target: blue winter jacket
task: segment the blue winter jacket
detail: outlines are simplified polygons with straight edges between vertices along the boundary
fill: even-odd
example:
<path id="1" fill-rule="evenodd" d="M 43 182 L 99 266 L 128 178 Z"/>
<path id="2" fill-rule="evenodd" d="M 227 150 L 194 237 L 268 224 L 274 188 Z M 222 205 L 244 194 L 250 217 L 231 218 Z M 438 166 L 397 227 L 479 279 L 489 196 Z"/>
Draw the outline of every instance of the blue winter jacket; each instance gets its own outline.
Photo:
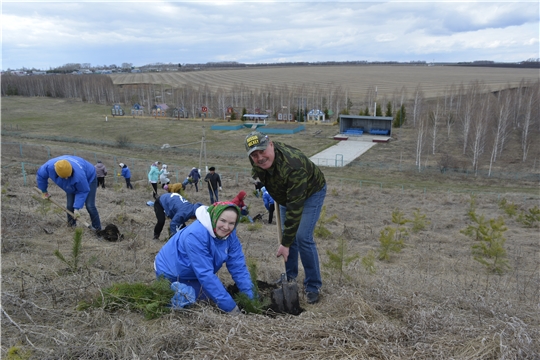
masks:
<path id="1" fill-rule="evenodd" d="M 264 191 L 263 194 L 263 198 L 264 204 L 267 210 L 269 210 L 270 205 L 274 203 L 274 199 L 271 196 L 267 191 Z"/>
<path id="2" fill-rule="evenodd" d="M 64 155 L 49 160 L 39 168 L 36 175 L 37 185 L 42 192 L 47 192 L 49 178 L 53 181 L 68 194 L 75 194 L 73 209 L 82 209 L 90 191 L 90 183 L 96 179 L 96 171 L 94 165 L 80 157 L 68 155 Z M 59 177 L 55 170 L 54 164 L 60 160 L 67 160 L 71 165 L 73 170 L 72 175 L 66 179 Z"/>
<path id="3" fill-rule="evenodd" d="M 195 182 L 199 180 L 200 179 L 200 175 L 198 171 L 198 169 L 192 169 L 189 174 L 188 177 L 191 177 L 194 181 Z"/>
<path id="4" fill-rule="evenodd" d="M 241 292 L 247 294 L 249 298 L 253 298 L 252 282 L 246 265 L 242 247 L 235 230 L 225 239 L 219 239 L 215 236 L 211 226 L 207 206 L 200 206 L 196 212 L 197 220 L 171 237 L 158 253 L 155 260 L 155 268 L 158 275 L 162 274 L 169 279 L 175 279 L 180 282 L 184 280 L 194 280 L 198 281 L 211 300 L 223 311 L 230 312 L 237 305 L 216 274 L 224 264 Z"/>
<path id="5" fill-rule="evenodd" d="M 171 218 L 170 227 L 170 233 L 172 237 L 177 231 L 177 229 L 190 219 L 190 218 L 195 217 L 195 213 L 196 209 L 202 205 L 201 203 L 192 204 L 187 200 L 177 193 L 168 193 L 160 195 L 159 199 L 161 204 L 167 217 Z"/>
<path id="6" fill-rule="evenodd" d="M 121 171 L 121 176 L 125 177 L 123 178 L 130 179 L 131 177 L 131 172 L 129 168 L 125 165 L 124 166 Z"/>

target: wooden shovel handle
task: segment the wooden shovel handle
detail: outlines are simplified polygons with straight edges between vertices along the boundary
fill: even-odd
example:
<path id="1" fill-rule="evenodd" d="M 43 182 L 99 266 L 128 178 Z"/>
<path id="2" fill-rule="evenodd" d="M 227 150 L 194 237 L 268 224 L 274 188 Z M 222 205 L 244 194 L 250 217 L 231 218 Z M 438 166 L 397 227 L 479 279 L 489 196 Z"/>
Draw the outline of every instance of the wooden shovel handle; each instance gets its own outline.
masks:
<path id="1" fill-rule="evenodd" d="M 276 217 L 278 233 L 278 245 L 281 245 L 282 241 L 282 230 L 281 217 L 280 213 L 279 204 L 276 202 L 274 202 L 276 211 Z"/>
<path id="2" fill-rule="evenodd" d="M 68 209 L 61 205 L 53 199 L 51 197 L 47 198 L 47 199 L 60 208 L 75 219 L 75 217 L 74 213 L 68 210 Z M 91 225 L 82 219 L 79 218 L 78 221 L 81 221 L 87 228 Z M 41 196 L 42 192 L 39 188 L 35 187 L 34 186 L 34 190 L 36 190 Z"/>

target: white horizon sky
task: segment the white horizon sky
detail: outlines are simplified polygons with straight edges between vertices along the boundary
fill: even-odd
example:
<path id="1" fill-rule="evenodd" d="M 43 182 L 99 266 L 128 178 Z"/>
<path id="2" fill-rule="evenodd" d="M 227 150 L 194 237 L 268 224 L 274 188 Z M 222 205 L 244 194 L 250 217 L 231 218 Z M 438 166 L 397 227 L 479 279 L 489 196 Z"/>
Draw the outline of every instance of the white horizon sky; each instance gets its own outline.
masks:
<path id="1" fill-rule="evenodd" d="M 88 63 L 94 66 L 128 63 L 138 66 L 155 63 L 200 63 L 230 61 L 250 64 L 259 63 L 338 61 L 419 61 L 451 62 L 485 60 L 500 62 L 517 62 L 539 57 L 539 3 L 535 0 L 521 1 L 371 1 L 216 1 L 212 2 L 194 1 L 146 1 L 142 2 L 66 1 L 48 2 L 2 1 L 2 70 L 32 68 L 46 70 L 70 63 Z"/>

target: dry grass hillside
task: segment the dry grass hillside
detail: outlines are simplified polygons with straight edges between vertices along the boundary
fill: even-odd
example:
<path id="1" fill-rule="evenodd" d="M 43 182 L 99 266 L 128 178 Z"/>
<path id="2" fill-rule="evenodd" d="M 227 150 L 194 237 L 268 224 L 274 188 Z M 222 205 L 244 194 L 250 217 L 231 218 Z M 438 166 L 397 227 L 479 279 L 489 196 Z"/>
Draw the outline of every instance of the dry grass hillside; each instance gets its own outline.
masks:
<path id="1" fill-rule="evenodd" d="M 540 359 L 540 250 L 538 220 L 527 227 L 517 216 L 539 206 L 538 182 L 478 178 L 355 166 L 339 169 L 324 169 L 328 184 L 324 216 L 318 224 L 330 231 L 329 236 L 316 236 L 324 281 L 320 303 L 308 306 L 302 294 L 300 300 L 304 311 L 299 315 L 244 315 L 231 318 L 205 303 L 181 311 L 175 311 L 150 321 L 141 312 L 123 308 L 111 311 L 102 308 L 76 309 L 79 302 L 99 296 L 104 289 L 118 283 L 154 282 L 153 258 L 164 243 L 151 240 L 156 215 L 146 204 L 152 193 L 143 176 L 148 163 L 158 160 L 170 164 L 181 180 L 200 160 L 200 142 L 203 123 L 128 118 L 103 120 L 108 107 L 63 100 L 2 98 L 2 109 L 1 256 L 2 283 L 1 358 L 11 359 L 417 359 Z M 79 266 L 73 273 L 54 254 L 56 249 L 69 258 L 72 251 L 74 230 L 67 227 L 64 211 L 41 199 L 32 189 L 36 167 L 47 159 L 48 151 L 53 156 L 72 152 L 93 162 L 99 157 L 111 170 L 106 189 L 98 189 L 97 205 L 103 224 L 115 224 L 125 236 L 121 242 L 100 241 L 85 228 Z M 242 141 L 246 132 L 209 131 L 209 121 L 204 123 L 207 139 L 207 164 L 216 166 L 224 179 L 222 199 L 231 199 L 241 190 L 247 190 L 251 214 L 265 213 L 262 200 L 252 195 Z M 283 270 L 283 260 L 276 258 L 277 226 L 266 222 L 266 214 L 258 227 L 243 223 L 237 228 L 246 256 L 258 266 L 257 279 L 273 283 Z M 471 211 L 487 220 L 502 219 L 507 229 L 504 233 L 507 265 L 499 275 L 472 257 L 472 245 L 479 243 L 460 231 L 475 224 L 467 214 Z M 275 136 L 277 140 L 293 143 L 311 156 L 333 143 L 334 127 L 310 128 L 295 135 Z M 371 163 L 381 162 L 414 147 L 414 135 L 406 129 L 392 142 L 374 147 L 361 161 Z M 392 214 L 401 214 L 410 221 L 404 225 L 403 248 L 381 261 L 381 235 L 396 228 Z M 128 191 L 114 175 L 117 161 L 133 162 L 137 175 L 135 190 Z M 538 172 L 532 163 L 513 162 L 519 154 L 510 152 L 506 164 L 516 171 Z M 189 201 L 209 202 L 208 192 L 187 189 Z M 50 186 L 52 197 L 63 204 L 66 196 L 58 187 Z M 126 134 L 132 145 L 118 148 L 118 136 Z M 218 273 L 226 285 L 232 282 L 224 268 Z M 162 144 L 178 145 L 194 142 L 189 146 L 161 150 Z M 329 259 L 336 254 L 344 261 L 337 264 Z"/>

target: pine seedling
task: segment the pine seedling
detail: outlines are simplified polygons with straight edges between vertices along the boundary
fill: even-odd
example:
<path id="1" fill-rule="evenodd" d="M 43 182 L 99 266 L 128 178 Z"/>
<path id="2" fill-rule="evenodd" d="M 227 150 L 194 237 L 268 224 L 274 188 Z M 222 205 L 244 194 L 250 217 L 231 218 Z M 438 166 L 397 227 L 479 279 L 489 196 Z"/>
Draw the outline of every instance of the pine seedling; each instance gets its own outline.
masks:
<path id="1" fill-rule="evenodd" d="M 517 221 L 530 228 L 535 227 L 539 227 L 540 223 L 540 209 L 537 207 L 539 206 L 535 206 L 527 211 L 529 213 L 522 211 L 520 215 L 518 216 Z"/>
<path id="2" fill-rule="evenodd" d="M 328 268 L 337 271 L 339 274 L 339 281 L 341 284 L 342 277 L 349 281 L 351 277 L 345 273 L 345 268 L 353 261 L 359 258 L 359 254 L 355 254 L 348 256 L 347 246 L 345 238 L 343 236 L 338 239 L 339 242 L 337 252 L 335 253 L 329 250 L 326 250 L 329 260 L 328 262 L 323 265 Z"/>
<path id="3" fill-rule="evenodd" d="M 507 198 L 503 198 L 499 203 L 499 208 L 503 210 L 510 218 L 512 218 L 517 215 L 517 205 L 513 203 L 509 203 L 506 199 Z"/>
<path id="4" fill-rule="evenodd" d="M 247 264 L 253 286 L 252 290 L 254 296 L 252 300 L 244 293 L 239 293 L 234 296 L 235 300 L 238 304 L 246 313 L 250 313 L 261 314 L 265 312 L 268 308 L 270 304 L 270 299 L 268 298 L 262 299 L 260 296 L 260 291 L 258 287 L 258 282 L 257 278 L 258 268 L 256 260 L 252 259 L 248 259 Z"/>
<path id="5" fill-rule="evenodd" d="M 39 201 L 39 206 L 37 210 L 39 214 L 44 215 L 48 214 L 51 210 L 51 201 L 47 200 L 48 199 L 43 199 L 39 197 L 33 195 L 32 197 L 37 200 Z"/>
<path id="6" fill-rule="evenodd" d="M 326 205 L 323 205 L 320 216 L 315 229 L 314 231 L 314 235 L 321 238 L 328 238 L 332 235 L 331 231 L 327 229 L 325 225 L 332 222 L 337 219 L 337 215 L 335 215 L 335 214 L 328 218 L 326 216 Z"/>
<path id="7" fill-rule="evenodd" d="M 390 253 L 395 252 L 397 253 L 401 251 L 404 246 L 404 242 L 398 234 L 397 228 L 387 226 L 381 231 L 379 240 L 380 244 L 380 247 L 378 256 L 379 260 L 390 260 Z"/>
<path id="8" fill-rule="evenodd" d="M 425 214 L 421 214 L 419 209 L 416 209 L 414 213 L 413 212 L 414 219 L 411 220 L 412 226 L 412 230 L 414 233 L 418 233 L 420 231 L 425 230 L 427 226 L 431 223 L 429 220 L 426 220 L 426 216 Z"/>
<path id="9" fill-rule="evenodd" d="M 468 226 L 460 232 L 473 238 L 476 242 L 471 246 L 473 258 L 485 266 L 489 272 L 501 274 L 506 270 L 510 268 L 507 257 L 507 253 L 504 245 L 506 240 L 503 235 L 507 228 L 502 217 L 486 221 L 484 215 L 478 216 L 474 213 L 470 215 L 474 223 Z"/>
<path id="10" fill-rule="evenodd" d="M 392 222 L 396 225 L 395 227 L 387 226 L 381 231 L 379 241 L 381 245 L 379 250 L 379 254 L 378 256 L 379 260 L 390 260 L 390 252 L 400 252 L 403 248 L 405 246 L 403 238 L 408 235 L 408 231 L 404 225 L 411 221 L 405 218 L 403 213 L 397 209 L 392 212 Z"/>
<path id="11" fill-rule="evenodd" d="M 467 212 L 467 214 L 470 218 L 472 214 L 475 214 L 476 210 L 476 195 L 472 194 L 470 195 L 469 208 Z"/>
<path id="12" fill-rule="evenodd" d="M 392 212 L 392 223 L 396 224 L 396 235 L 398 239 L 400 239 L 405 236 L 408 235 L 408 232 L 404 225 L 412 221 L 410 220 L 405 218 L 403 213 L 397 209 Z"/>
<path id="13" fill-rule="evenodd" d="M 375 274 L 376 270 L 375 263 L 375 252 L 371 249 L 366 256 L 362 257 L 361 262 L 366 271 L 367 271 L 371 274 Z"/>
<path id="14" fill-rule="evenodd" d="M 262 229 L 262 223 L 260 222 L 255 222 L 247 225 L 247 227 L 246 227 L 248 231 L 257 231 L 261 229 Z"/>
<path id="15" fill-rule="evenodd" d="M 120 309 L 129 309 L 135 311 L 140 311 L 144 313 L 146 319 L 153 319 L 170 312 L 171 300 L 175 293 L 171 288 L 171 284 L 168 280 L 161 277 L 149 285 L 142 283 L 117 283 L 107 288 L 101 290 L 100 292 L 91 303 L 80 302 L 77 308 L 79 310 L 84 310 L 90 307 L 102 307 L 104 310 L 113 311 Z"/>
<path id="16" fill-rule="evenodd" d="M 56 257 L 67 265 L 73 273 L 77 272 L 79 268 L 79 261 L 81 253 L 82 245 L 82 235 L 83 231 L 82 228 L 76 228 L 75 230 L 71 255 L 71 259 L 66 259 L 61 252 L 57 249 L 54 253 Z"/>

